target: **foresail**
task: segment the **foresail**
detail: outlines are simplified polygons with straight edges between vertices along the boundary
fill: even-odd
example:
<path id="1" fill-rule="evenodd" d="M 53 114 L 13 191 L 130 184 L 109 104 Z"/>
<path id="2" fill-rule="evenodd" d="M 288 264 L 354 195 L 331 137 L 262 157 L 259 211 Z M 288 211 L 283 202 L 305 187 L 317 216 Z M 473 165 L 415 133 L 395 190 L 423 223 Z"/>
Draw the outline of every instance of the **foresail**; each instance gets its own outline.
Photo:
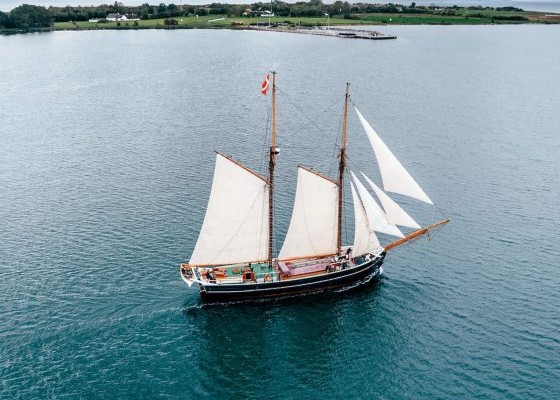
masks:
<path id="1" fill-rule="evenodd" d="M 264 179 L 247 169 L 222 155 L 217 154 L 216 163 L 212 187 L 206 213 L 199 237 L 189 263 L 193 265 L 212 265 L 266 260 L 268 256 L 268 185 Z"/>
<path id="2" fill-rule="evenodd" d="M 418 229 L 421 227 L 408 214 L 394 201 L 370 179 L 362 172 L 362 175 L 376 194 L 381 203 L 386 215 L 388 220 L 391 224 L 396 225 Z"/>
<path id="3" fill-rule="evenodd" d="M 383 233 L 399 237 L 405 237 L 396 226 L 389 223 L 385 214 L 381 208 L 369 193 L 363 184 L 358 179 L 355 174 L 351 172 L 352 177 L 366 213 L 368 220 L 370 229 Z"/>
<path id="4" fill-rule="evenodd" d="M 433 204 L 431 200 L 393 154 L 371 126 L 365 119 L 358 109 L 354 108 L 367 134 L 376 156 L 378 163 L 385 191 L 393 192 L 415 198 L 429 204 Z"/>
<path id="5" fill-rule="evenodd" d="M 299 167 L 296 193 L 292 216 L 286 237 L 278 256 L 281 260 L 319 255 L 333 254 L 337 253 L 337 239 L 338 185 L 333 181 L 303 167 Z"/>
<path id="6" fill-rule="evenodd" d="M 370 228 L 367 217 L 366 212 L 353 184 L 350 182 L 353 201 L 354 206 L 355 224 L 354 242 L 352 252 L 354 257 L 362 255 L 372 251 L 380 247 L 380 243 L 374 231 Z"/>

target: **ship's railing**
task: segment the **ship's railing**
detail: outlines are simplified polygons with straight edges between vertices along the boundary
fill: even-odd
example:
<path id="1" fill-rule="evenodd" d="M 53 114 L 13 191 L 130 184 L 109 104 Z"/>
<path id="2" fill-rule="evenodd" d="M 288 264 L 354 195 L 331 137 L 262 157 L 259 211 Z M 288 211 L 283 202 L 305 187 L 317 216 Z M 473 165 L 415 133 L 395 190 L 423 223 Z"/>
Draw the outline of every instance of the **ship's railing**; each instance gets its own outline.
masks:
<path id="1" fill-rule="evenodd" d="M 270 282 L 275 282 L 280 281 L 279 275 L 278 272 L 273 271 L 269 272 L 264 271 L 259 273 L 255 274 L 257 283 Z"/>
<path id="2" fill-rule="evenodd" d="M 376 251 L 357 257 L 353 259 L 353 263 L 356 265 L 360 265 L 370 261 L 381 257 L 382 251 L 376 250 Z"/>
<path id="3" fill-rule="evenodd" d="M 352 260 L 349 260 L 344 258 L 342 259 L 337 261 L 333 261 L 329 263 L 327 267 L 326 272 L 335 272 L 352 267 L 356 265 Z"/>

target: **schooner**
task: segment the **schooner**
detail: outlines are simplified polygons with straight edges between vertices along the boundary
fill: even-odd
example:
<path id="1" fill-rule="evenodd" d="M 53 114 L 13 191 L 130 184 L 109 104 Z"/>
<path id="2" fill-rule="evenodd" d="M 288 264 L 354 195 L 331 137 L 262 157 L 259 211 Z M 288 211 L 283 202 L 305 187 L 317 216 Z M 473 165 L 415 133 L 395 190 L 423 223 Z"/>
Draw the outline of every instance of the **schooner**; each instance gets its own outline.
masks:
<path id="1" fill-rule="evenodd" d="M 217 152 L 212 186 L 204 220 L 189 262 L 180 265 L 180 276 L 189 287 L 197 283 L 203 301 L 225 301 L 287 296 L 313 292 L 320 292 L 359 284 L 380 276 L 383 272 L 382 265 L 388 250 L 425 234 L 431 229 L 450 221 L 446 219 L 422 228 L 386 192 L 401 194 L 429 204 L 434 204 L 358 110 L 354 107 L 360 121 L 369 139 L 379 165 L 383 190 L 363 173 L 359 176 L 350 170 L 350 186 L 354 208 L 354 242 L 348 246 L 342 245 L 343 191 L 345 184 L 349 86 L 347 82 L 343 116 L 342 136 L 337 179 L 332 179 L 303 166 L 298 167 L 297 185 L 292 215 L 284 242 L 276 257 L 273 253 L 274 213 L 274 171 L 279 150 L 276 143 L 276 72 L 272 72 L 271 131 L 268 176 L 262 176 L 229 157 Z M 376 232 L 399 237 L 396 241 L 382 247 Z M 416 229 L 405 236 L 397 226 Z M 262 87 L 265 94 L 268 88 L 268 75 Z M 364 183 L 376 194 L 379 204 Z"/>

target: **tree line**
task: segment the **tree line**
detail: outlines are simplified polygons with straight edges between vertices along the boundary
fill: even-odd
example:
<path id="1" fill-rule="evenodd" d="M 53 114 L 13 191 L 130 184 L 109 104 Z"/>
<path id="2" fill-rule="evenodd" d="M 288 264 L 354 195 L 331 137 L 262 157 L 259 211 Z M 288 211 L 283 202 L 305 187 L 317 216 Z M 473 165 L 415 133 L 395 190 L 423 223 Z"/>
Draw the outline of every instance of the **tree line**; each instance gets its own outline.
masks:
<path id="1" fill-rule="evenodd" d="M 8 13 L 0 12 L 0 30 L 9 30 L 13 29 L 26 30 L 30 30 L 44 28 L 48 28 L 52 26 L 53 18 L 52 14 L 44 7 L 30 5 L 24 4 L 12 10 Z"/>
<path id="2" fill-rule="evenodd" d="M 7 13 L 0 12 L 0 29 L 15 29 L 30 30 L 34 28 L 45 28 L 52 27 L 54 22 L 85 21 L 92 19 L 103 19 L 110 13 L 124 14 L 142 19 L 154 19 L 169 18 L 193 15 L 225 15 L 229 17 L 260 16 L 263 12 L 271 9 L 270 3 L 233 4 L 213 3 L 204 6 L 167 4 L 163 3 L 156 5 L 145 3 L 139 6 L 126 6 L 116 1 L 112 5 L 88 6 L 44 7 L 24 4 Z M 272 10 L 277 17 L 324 17 L 326 14 L 346 18 L 355 18 L 354 14 L 397 13 L 416 13 L 421 14 L 437 12 L 452 15 L 464 8 L 455 6 L 446 8 L 442 11 L 434 6 L 416 6 L 414 1 L 408 6 L 390 3 L 386 4 L 354 3 L 338 0 L 331 4 L 325 4 L 320 0 L 312 0 L 306 2 L 287 3 L 282 1 L 274 1 Z M 514 7 L 501 7 L 494 10 L 511 11 L 523 11 Z M 482 10 L 493 9 L 489 7 L 474 6 L 465 8 L 472 10 Z"/>

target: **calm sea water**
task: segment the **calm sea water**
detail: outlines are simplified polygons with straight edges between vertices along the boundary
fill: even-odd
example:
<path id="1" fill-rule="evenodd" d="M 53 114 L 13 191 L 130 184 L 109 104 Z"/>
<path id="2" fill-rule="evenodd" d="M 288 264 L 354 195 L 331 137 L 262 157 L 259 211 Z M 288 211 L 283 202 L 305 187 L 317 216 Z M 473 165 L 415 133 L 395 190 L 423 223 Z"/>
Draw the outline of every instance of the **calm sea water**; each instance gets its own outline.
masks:
<path id="1" fill-rule="evenodd" d="M 560 397 L 559 199 L 560 195 L 560 75 L 560 26 L 437 27 L 387 27 L 399 40 L 386 42 L 352 41 L 310 36 L 223 31 L 73 32 L 0 37 L 0 398 L 190 398 L 194 399 L 439 398 L 551 399 Z M 426 240 L 401 248 L 388 256 L 382 282 L 354 292 L 271 303 L 201 306 L 196 290 L 188 290 L 178 276 L 178 263 L 188 259 L 200 228 L 209 191 L 215 149 L 226 151 L 256 170 L 263 170 L 268 99 L 259 94 L 260 81 L 271 67 L 278 69 L 279 179 L 283 184 L 278 200 L 278 246 L 287 226 L 295 182 L 295 165 L 302 162 L 326 173 L 334 173 L 333 147 L 339 130 L 345 81 L 350 81 L 353 100 L 452 223 Z M 350 167 L 377 178 L 375 163 L 355 115 L 350 118 Z M 441 213 L 400 197 L 401 203 L 424 224 L 439 217 Z"/>

